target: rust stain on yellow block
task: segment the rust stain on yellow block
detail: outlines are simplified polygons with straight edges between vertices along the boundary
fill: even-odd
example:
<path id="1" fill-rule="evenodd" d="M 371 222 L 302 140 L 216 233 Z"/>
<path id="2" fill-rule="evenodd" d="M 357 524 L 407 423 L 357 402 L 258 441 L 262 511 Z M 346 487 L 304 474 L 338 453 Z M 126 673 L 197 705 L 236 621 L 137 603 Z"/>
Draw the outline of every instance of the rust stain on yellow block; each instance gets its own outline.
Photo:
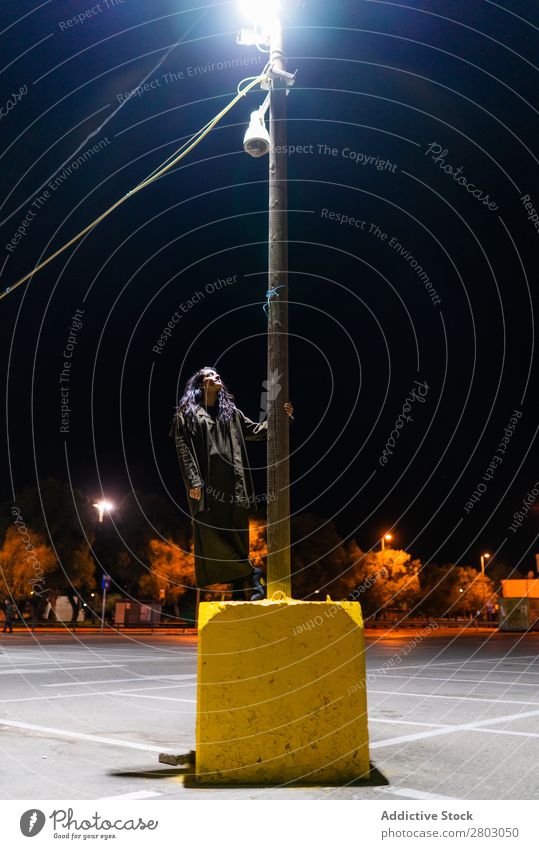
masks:
<path id="1" fill-rule="evenodd" d="M 342 783 L 369 775 L 369 763 L 363 622 L 359 602 L 303 602 L 286 598 L 278 601 L 201 603 L 199 613 L 198 677 L 196 763 L 197 781 L 206 784 L 279 784 L 290 781 L 309 783 Z"/>

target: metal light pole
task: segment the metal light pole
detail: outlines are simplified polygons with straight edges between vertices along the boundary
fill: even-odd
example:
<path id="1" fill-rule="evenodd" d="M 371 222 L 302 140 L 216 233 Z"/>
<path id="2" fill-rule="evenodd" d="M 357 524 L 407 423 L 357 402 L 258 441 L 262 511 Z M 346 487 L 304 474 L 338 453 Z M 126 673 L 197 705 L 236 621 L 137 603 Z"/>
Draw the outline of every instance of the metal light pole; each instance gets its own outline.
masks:
<path id="1" fill-rule="evenodd" d="M 114 504 L 111 502 L 103 499 L 93 504 L 98 513 L 98 528 L 99 526 L 98 537 L 102 539 L 102 528 L 105 512 L 108 516 L 114 508 Z M 100 628 L 101 633 L 103 633 L 105 621 L 106 595 L 110 585 L 110 576 L 104 572 L 102 576 L 101 586 L 103 591 L 102 596 L 101 621 Z"/>
<path id="2" fill-rule="evenodd" d="M 392 539 L 392 534 L 388 533 L 387 533 L 382 536 L 381 541 L 381 552 L 385 551 L 385 544 L 386 542 L 390 542 Z"/>
<path id="3" fill-rule="evenodd" d="M 286 103 L 287 89 L 294 84 L 295 75 L 287 72 L 284 51 L 281 12 L 285 5 L 289 11 L 299 0 L 243 0 L 244 10 L 255 24 L 255 29 L 242 29 L 237 40 L 241 44 L 264 44 L 268 46 L 269 59 L 262 88 L 269 89 L 269 94 L 260 108 L 251 114 L 251 121 L 244 139 L 244 148 L 251 156 L 258 157 L 269 152 L 269 212 L 267 309 L 268 320 L 267 341 L 267 413 L 268 427 L 267 450 L 267 569 L 268 597 L 278 590 L 290 597 L 291 591 L 290 545 L 289 450 L 289 419 L 284 408 L 284 402 L 288 401 L 288 269 L 286 118 Z M 264 126 L 264 115 L 269 103 L 269 135 Z"/>
<path id="4" fill-rule="evenodd" d="M 102 591 L 102 599 L 101 622 L 100 632 L 102 633 L 104 629 L 107 590 L 110 588 L 110 576 L 104 573 L 102 577 L 102 583 L 101 581 Z"/>
<path id="5" fill-rule="evenodd" d="M 288 242 L 287 202 L 286 113 L 287 86 L 284 77 L 279 77 L 279 72 L 286 72 L 281 20 L 277 12 L 272 18 L 269 31 L 269 45 L 272 76 L 269 124 L 270 141 L 269 160 L 268 311 L 267 351 L 268 421 L 267 458 L 267 543 L 268 547 L 267 564 L 268 598 L 277 590 L 291 596 L 289 465 L 289 421 L 282 404 L 288 399 Z"/>
<path id="6" fill-rule="evenodd" d="M 485 584 L 485 560 L 490 558 L 490 553 L 485 553 L 480 556 L 482 579 L 482 608 L 486 607 L 485 606 L 486 587 Z"/>

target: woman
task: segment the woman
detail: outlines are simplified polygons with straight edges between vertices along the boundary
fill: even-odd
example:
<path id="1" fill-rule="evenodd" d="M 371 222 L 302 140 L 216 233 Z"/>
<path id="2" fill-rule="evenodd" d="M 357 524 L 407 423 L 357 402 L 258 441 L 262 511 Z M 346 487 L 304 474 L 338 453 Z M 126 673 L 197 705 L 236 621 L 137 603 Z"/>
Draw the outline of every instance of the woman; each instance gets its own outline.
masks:
<path id="1" fill-rule="evenodd" d="M 13 606 L 10 600 L 6 598 L 4 604 L 4 612 L 5 620 L 4 624 L 3 633 L 13 633 L 13 629 L 12 625 L 14 613 L 13 612 Z"/>
<path id="2" fill-rule="evenodd" d="M 245 598 L 245 582 L 248 577 L 252 586 L 250 601 L 263 599 L 266 593 L 260 581 L 262 570 L 253 567 L 249 559 L 249 527 L 248 508 L 255 508 L 255 498 L 244 440 L 260 441 L 266 438 L 268 422 L 256 423 L 247 418 L 235 405 L 233 398 L 214 368 L 205 367 L 196 372 L 188 381 L 178 406 L 174 421 L 174 435 L 184 483 L 186 487 L 193 524 L 196 582 L 199 587 L 225 582 L 232 583 L 234 596 L 239 599 Z M 292 418 L 293 406 L 287 401 L 284 405 L 287 415 Z"/>

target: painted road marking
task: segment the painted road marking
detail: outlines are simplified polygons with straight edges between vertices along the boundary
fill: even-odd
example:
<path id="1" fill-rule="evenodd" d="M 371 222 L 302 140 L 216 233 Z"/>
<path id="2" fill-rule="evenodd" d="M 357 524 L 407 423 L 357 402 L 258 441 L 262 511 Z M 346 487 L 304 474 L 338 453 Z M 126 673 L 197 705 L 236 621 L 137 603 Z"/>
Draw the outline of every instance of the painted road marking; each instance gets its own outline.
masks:
<path id="1" fill-rule="evenodd" d="M 501 658 L 490 658 L 463 660 L 462 662 L 457 660 L 442 662 L 429 662 L 421 664 L 403 666 L 399 666 L 399 670 L 406 669 L 419 669 L 434 668 L 440 666 L 455 666 L 462 667 L 472 663 L 499 663 L 506 662 L 513 663 L 518 660 L 523 660 L 532 659 L 539 660 L 538 655 L 518 656 L 512 657 L 509 653 Z M 389 656 L 393 657 L 396 652 L 394 652 Z M 383 671 L 380 669 L 376 669 L 372 671 Z"/>
<path id="2" fill-rule="evenodd" d="M 513 704 L 527 706 L 535 706 L 539 707 L 539 702 L 519 700 L 497 699 L 493 700 L 492 697 L 487 696 L 482 698 L 478 697 L 451 695 L 446 695 L 427 693 L 408 693 L 402 690 L 398 691 L 381 691 L 368 688 L 369 694 L 378 694 L 411 697 L 415 697 L 425 699 L 431 698 L 435 699 L 464 701 L 473 701 L 491 705 L 504 704 Z"/>
<path id="3" fill-rule="evenodd" d="M 420 726 L 438 728 L 444 728 L 448 727 L 446 723 L 436 723 L 406 720 L 397 718 L 393 719 L 381 718 L 369 716 L 368 719 L 369 723 L 376 722 L 387 724 Z"/>
<path id="4" fill-rule="evenodd" d="M 54 672 L 69 674 L 73 671 L 78 671 L 98 669 L 123 668 L 126 664 L 104 664 L 97 666 L 87 666 L 71 667 L 63 669 L 60 665 L 56 665 L 46 669 L 40 668 L 41 669 L 31 668 L 26 669 L 20 668 L 0 671 L 0 675 L 11 675 L 40 674 L 44 675 Z"/>
<path id="5" fill-rule="evenodd" d="M 101 797 L 96 797 L 98 801 L 127 800 L 133 800 L 153 798 L 163 795 L 161 793 L 153 791 L 133 791 L 127 793 L 113 796 Z"/>
<path id="6" fill-rule="evenodd" d="M 387 719 L 372 717 L 368 717 L 369 724 L 378 722 L 379 723 L 395 725 L 407 725 L 437 728 L 443 728 L 458 727 L 439 723 L 409 721 L 400 719 Z M 511 731 L 504 729 L 480 728 L 476 728 L 475 731 L 482 733 L 513 736 L 519 736 L 539 738 L 539 733 L 518 731 Z"/>
<path id="7" fill-rule="evenodd" d="M 27 723 L 19 721 L 0 719 L 0 725 L 3 726 L 38 732 L 38 733 L 56 736 L 61 736 L 86 741 L 121 747 L 162 753 L 170 744 L 165 743 L 161 745 L 150 745 L 135 741 L 121 739 L 117 739 L 54 728 Z"/>
<path id="8" fill-rule="evenodd" d="M 539 716 L 539 710 L 480 720 L 476 722 L 442 727 L 423 732 L 419 732 L 415 734 L 404 735 L 387 740 L 375 742 L 370 744 L 370 749 L 376 749 L 433 737 L 462 731 L 477 730 L 490 725 L 532 717 Z"/>
<path id="9" fill-rule="evenodd" d="M 383 792 L 386 792 L 398 796 L 411 799 L 441 801 L 460 801 L 457 797 L 453 797 L 402 787 L 385 787 Z"/>
<path id="10" fill-rule="evenodd" d="M 391 678 L 403 678 L 409 681 L 442 681 L 446 683 L 454 683 L 452 682 L 475 684 L 492 684 L 499 685 L 510 688 L 516 686 L 532 687 L 539 691 L 539 684 L 530 682 L 508 681 L 499 681 L 487 678 L 477 680 L 475 679 L 465 679 L 450 677 L 416 675 L 410 676 L 395 674 L 391 671 L 375 677 L 384 677 L 384 675 L 391 675 Z M 497 674 L 501 673 L 505 674 L 504 670 L 497 670 Z M 513 674 L 523 674 L 521 673 L 510 673 Z M 476 673 L 478 670 L 474 670 Z"/>
<path id="11" fill-rule="evenodd" d="M 86 686 L 98 684 L 124 683 L 137 682 L 148 680 L 158 680 L 177 681 L 191 679 L 196 679 L 196 674 L 183 674 L 175 675 L 172 674 L 168 675 L 141 676 L 129 678 L 104 679 L 89 681 L 79 681 L 54 684 L 43 684 L 42 687 L 59 687 Z"/>
<path id="12" fill-rule="evenodd" d="M 169 685 L 161 685 L 154 687 L 131 688 L 130 690 L 98 691 L 85 690 L 85 691 L 74 693 L 50 695 L 47 694 L 33 697 L 25 697 L 9 699 L 4 699 L 0 700 L 0 704 L 16 703 L 42 700 L 47 702 L 53 700 L 75 698 L 82 698 L 92 696 L 112 695 L 117 696 L 117 695 L 124 696 L 131 693 L 135 693 L 139 690 L 149 691 L 154 690 L 174 689 L 183 686 L 179 684 L 173 684 Z"/>
<path id="13" fill-rule="evenodd" d="M 136 698 L 141 698 L 159 700 L 178 702 L 184 702 L 196 704 L 196 699 L 190 699 L 171 697 L 165 697 L 153 695 L 146 695 L 143 693 L 136 692 L 132 690 L 127 691 L 119 691 L 113 695 L 124 696 L 130 696 Z"/>

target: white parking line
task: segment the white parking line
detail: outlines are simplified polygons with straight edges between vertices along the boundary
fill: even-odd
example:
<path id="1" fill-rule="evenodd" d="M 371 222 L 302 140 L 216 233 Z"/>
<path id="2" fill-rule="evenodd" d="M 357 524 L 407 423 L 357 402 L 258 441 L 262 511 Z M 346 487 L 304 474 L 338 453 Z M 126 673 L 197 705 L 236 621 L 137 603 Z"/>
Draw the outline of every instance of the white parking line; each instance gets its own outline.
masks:
<path id="1" fill-rule="evenodd" d="M 123 794 L 105 797 L 99 797 L 95 800 L 98 801 L 131 800 L 154 798 L 162 795 L 161 793 L 153 791 L 134 791 Z"/>
<path id="2" fill-rule="evenodd" d="M 153 695 L 148 695 L 131 690 L 129 691 L 120 691 L 114 694 L 120 696 L 130 696 L 134 698 L 141 698 L 148 699 L 169 701 L 178 702 L 183 702 L 196 704 L 196 699 L 189 699 L 173 697 L 165 697 Z"/>
<path id="3" fill-rule="evenodd" d="M 384 787 L 382 792 L 386 792 L 400 797 L 409 798 L 407 799 L 442 801 L 459 801 L 458 797 L 450 797 L 443 795 L 401 787 Z"/>
<path id="4" fill-rule="evenodd" d="M 497 705 L 498 704 L 509 704 L 529 706 L 535 706 L 539 707 L 539 702 L 519 700 L 497 699 L 493 700 L 491 696 L 482 698 L 478 697 L 450 695 L 444 695 L 428 693 L 408 693 L 402 690 L 398 691 L 385 691 L 375 690 L 368 687 L 369 694 L 378 694 L 409 697 L 415 697 L 423 699 L 434 699 L 481 702 L 485 704 Z"/>
<path id="5" fill-rule="evenodd" d="M 504 730 L 485 728 L 474 729 L 478 732 L 494 734 L 506 735 L 511 736 L 521 736 L 533 738 L 539 738 L 539 733 L 529 732 L 523 732 Z"/>
<path id="6" fill-rule="evenodd" d="M 0 719 L 0 726 L 4 726 L 9 727 L 32 731 L 53 736 L 59 736 L 126 748 L 162 753 L 168 744 L 156 745 L 151 745 L 129 740 L 111 738 L 70 731 L 62 729 L 47 727 L 19 721 Z"/>
<path id="7" fill-rule="evenodd" d="M 539 692 L 539 684 L 530 682 L 508 681 L 498 681 L 487 678 L 481 679 L 469 679 L 449 677 L 420 675 L 403 675 L 395 674 L 392 670 L 377 677 L 391 677 L 391 679 L 397 679 L 402 678 L 411 681 L 442 681 L 446 683 L 451 683 L 456 682 L 474 684 L 492 684 L 507 687 L 521 686 L 526 687 L 532 687 Z M 495 674 L 506 673 L 502 670 L 497 670 Z M 480 670 L 472 670 L 476 673 Z M 511 673 L 514 674 L 523 674 L 521 673 Z"/>
<path id="8" fill-rule="evenodd" d="M 369 716 L 368 721 L 369 723 L 376 722 L 385 724 L 402 725 L 407 725 L 438 728 L 446 728 L 448 724 L 442 723 L 436 723 L 417 721 L 404 720 L 399 718 L 391 719 L 381 718 Z"/>
<path id="9" fill-rule="evenodd" d="M 9 670 L 4 670 L 0 671 L 0 675 L 15 675 L 38 674 L 45 675 L 54 672 L 69 674 L 74 671 L 78 671 L 98 669 L 124 668 L 125 664 L 100 664 L 102 665 L 88 666 L 81 666 L 64 668 L 58 665 L 55 665 L 45 669 L 43 668 L 37 669 L 32 667 L 27 669 L 21 668 L 16 668 Z"/>
<path id="10" fill-rule="evenodd" d="M 408 725 L 424 727 L 439 728 L 447 728 L 452 727 L 447 725 L 438 723 L 408 721 L 400 719 L 391 720 L 387 719 L 377 718 L 369 716 L 368 720 L 369 724 L 376 723 L 390 724 L 395 726 L 402 725 Z M 539 733 L 530 732 L 510 731 L 505 729 L 481 728 L 475 728 L 474 731 L 488 734 L 512 736 L 521 736 L 533 738 L 539 738 Z"/>
<path id="11" fill-rule="evenodd" d="M 89 686 L 97 684 L 127 683 L 134 682 L 139 682 L 149 680 L 158 680 L 177 681 L 191 679 L 196 679 L 196 674 L 191 674 L 175 675 L 172 674 L 168 675 L 140 676 L 136 677 L 113 679 L 104 679 L 88 681 L 79 681 L 54 684 L 43 684 L 42 687 L 53 687 Z"/>
<path id="12" fill-rule="evenodd" d="M 455 733 L 463 731 L 478 730 L 484 727 L 504 722 L 508 722 L 536 716 L 539 716 L 539 710 L 480 720 L 476 722 L 442 727 L 423 732 L 401 736 L 382 741 L 375 742 L 370 744 L 370 749 L 377 749 L 437 736 Z"/>
<path id="13" fill-rule="evenodd" d="M 149 691 L 150 690 L 161 690 L 177 688 L 183 686 L 179 684 L 173 684 L 169 685 L 161 685 L 154 687 L 131 688 L 130 690 L 98 691 L 85 690 L 81 692 L 73 693 L 50 695 L 45 694 L 40 696 L 15 698 L 11 699 L 1 699 L 0 704 L 5 704 L 25 702 L 38 701 L 42 700 L 47 702 L 53 700 L 75 698 L 86 698 L 90 696 L 117 695 L 124 696 L 139 690 Z"/>
<path id="14" fill-rule="evenodd" d="M 442 662 L 437 662 L 403 666 L 398 666 L 399 670 L 406 669 L 412 669 L 421 668 L 419 669 L 433 668 L 441 666 L 456 666 L 461 669 L 469 664 L 476 663 L 513 663 L 519 660 L 523 660 L 534 659 L 539 661 L 538 655 L 518 656 L 512 657 L 508 654 L 501 658 L 488 658 L 464 660 L 462 662 L 457 660 Z M 370 670 L 372 672 L 383 671 L 383 669 Z"/>

